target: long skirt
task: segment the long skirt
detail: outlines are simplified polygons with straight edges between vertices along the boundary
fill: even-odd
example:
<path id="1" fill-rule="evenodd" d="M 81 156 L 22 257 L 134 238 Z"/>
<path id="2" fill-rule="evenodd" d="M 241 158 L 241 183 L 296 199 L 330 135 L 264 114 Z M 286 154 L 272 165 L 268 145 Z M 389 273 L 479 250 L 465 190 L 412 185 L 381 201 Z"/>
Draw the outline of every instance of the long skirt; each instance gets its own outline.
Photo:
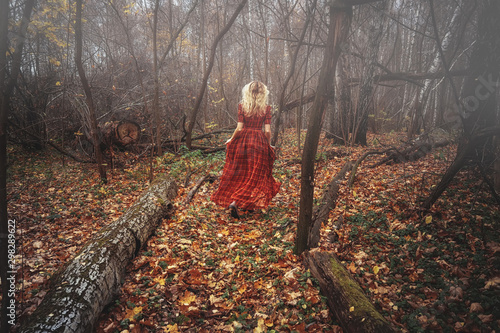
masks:
<path id="1" fill-rule="evenodd" d="M 278 192 L 281 184 L 275 180 L 272 175 L 272 169 L 276 157 L 273 149 L 269 144 L 267 139 L 262 130 L 250 129 L 243 129 L 238 135 L 229 142 L 226 148 L 226 159 L 218 190 L 211 196 L 211 200 L 225 208 L 234 201 L 240 209 L 249 210 L 267 208 L 271 200 Z"/>

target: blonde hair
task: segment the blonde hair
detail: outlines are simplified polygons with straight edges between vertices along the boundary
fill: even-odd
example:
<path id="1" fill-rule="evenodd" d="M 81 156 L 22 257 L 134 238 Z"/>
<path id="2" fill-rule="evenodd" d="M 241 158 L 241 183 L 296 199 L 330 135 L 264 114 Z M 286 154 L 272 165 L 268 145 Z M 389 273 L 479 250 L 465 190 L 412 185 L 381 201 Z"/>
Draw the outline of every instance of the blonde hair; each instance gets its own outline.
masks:
<path id="1" fill-rule="evenodd" d="M 247 116 L 261 115 L 265 113 L 267 105 L 268 99 L 268 89 L 262 82 L 258 81 L 252 81 L 243 87 L 242 92 L 242 99 L 241 103 L 245 114 Z"/>

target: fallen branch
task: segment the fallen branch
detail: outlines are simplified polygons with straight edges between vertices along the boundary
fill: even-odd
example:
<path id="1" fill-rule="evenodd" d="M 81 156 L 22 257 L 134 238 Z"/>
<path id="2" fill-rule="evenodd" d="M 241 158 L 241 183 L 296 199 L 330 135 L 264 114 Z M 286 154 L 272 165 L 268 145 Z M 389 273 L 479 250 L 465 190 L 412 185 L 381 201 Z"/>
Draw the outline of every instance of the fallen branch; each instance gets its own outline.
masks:
<path id="1" fill-rule="evenodd" d="M 96 236 L 86 244 L 76 257 L 71 260 L 51 278 L 51 289 L 31 316 L 22 324 L 18 332 L 90 332 L 104 306 L 112 300 L 115 293 L 120 287 L 125 276 L 125 268 L 129 261 L 136 255 L 155 229 L 161 220 L 170 210 L 172 206 L 171 201 L 175 198 L 177 191 L 177 184 L 169 177 L 164 177 L 156 180 L 144 194 L 117 220 L 99 231 Z"/>
<path id="2" fill-rule="evenodd" d="M 333 149 L 322 153 L 317 154 L 316 161 L 318 162 L 323 161 L 327 161 L 334 158 L 340 157 L 344 157 L 346 154 L 342 151 Z M 302 160 L 301 158 L 296 158 L 292 159 L 288 159 L 284 161 L 286 167 L 287 166 L 295 164 L 299 164 L 303 161 Z"/>
<path id="3" fill-rule="evenodd" d="M 345 163 L 343 167 L 335 177 L 330 183 L 323 196 L 321 200 L 320 206 L 314 211 L 311 225 L 311 229 L 309 233 L 308 246 L 309 248 L 313 248 L 317 247 L 320 239 L 320 232 L 321 226 L 323 222 L 327 221 L 330 211 L 336 206 L 336 202 L 338 198 L 338 193 L 340 186 L 342 180 L 347 172 L 353 166 L 351 161 Z"/>
<path id="4" fill-rule="evenodd" d="M 194 196 L 205 181 L 209 181 L 211 182 L 215 181 L 216 177 L 212 175 L 208 174 L 207 174 L 202 177 L 198 179 L 195 185 L 189 192 L 186 198 L 185 203 L 186 205 L 190 203 Z"/>
<path id="5" fill-rule="evenodd" d="M 318 250 L 313 250 L 304 254 L 305 263 L 319 283 L 321 292 L 327 299 L 327 303 L 331 311 L 339 321 L 342 327 L 344 332 L 383 333 L 391 333 L 396 331 L 390 324 L 375 308 L 368 298 L 366 297 L 361 288 L 351 275 L 339 261 L 333 253 L 322 252 Z"/>
<path id="6" fill-rule="evenodd" d="M 62 154 L 71 158 L 76 161 L 80 163 L 94 163 L 97 161 L 93 160 L 84 160 L 77 156 L 67 151 L 60 147 L 56 144 L 51 141 L 46 141 L 33 133 L 23 128 L 11 121 L 8 123 L 21 131 L 26 134 L 39 141 L 40 142 L 44 142 L 46 143 L 55 149 Z"/>
<path id="7" fill-rule="evenodd" d="M 362 155 L 354 164 L 349 181 L 348 186 L 352 188 L 358 168 L 366 158 L 372 155 L 387 155 L 385 157 L 375 164 L 369 166 L 370 169 L 388 163 L 401 163 L 418 160 L 428 154 L 432 149 L 447 146 L 451 141 L 445 140 L 436 142 L 432 142 L 420 140 L 415 140 L 404 146 L 397 148 L 391 147 L 382 151 L 369 151 Z"/>
<path id="8" fill-rule="evenodd" d="M 349 179 L 348 186 L 350 188 L 351 188 L 354 182 L 355 177 L 357 170 L 359 166 L 368 156 L 375 155 L 381 155 L 389 153 L 392 150 L 396 150 L 396 154 L 397 153 L 399 152 L 394 148 L 389 148 L 388 150 L 380 151 L 369 151 L 364 154 L 355 162 Z"/>
<path id="9" fill-rule="evenodd" d="M 432 149 L 446 146 L 451 142 L 447 140 L 443 140 L 435 143 L 422 141 L 418 142 L 413 142 L 406 146 L 398 148 L 392 148 L 387 151 L 387 157 L 369 167 L 372 168 L 379 166 L 383 164 L 395 162 L 396 163 L 400 163 L 418 160 L 428 154 Z"/>

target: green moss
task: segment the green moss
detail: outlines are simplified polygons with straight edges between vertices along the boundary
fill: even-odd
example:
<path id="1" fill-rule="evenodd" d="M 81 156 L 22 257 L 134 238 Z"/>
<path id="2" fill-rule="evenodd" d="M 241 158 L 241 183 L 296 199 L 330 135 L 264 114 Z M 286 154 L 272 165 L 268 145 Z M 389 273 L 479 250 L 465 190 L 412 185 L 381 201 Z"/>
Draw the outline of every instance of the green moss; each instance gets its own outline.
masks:
<path id="1" fill-rule="evenodd" d="M 371 319 L 371 321 L 380 321 L 380 323 L 386 323 L 385 319 L 377 311 L 363 292 L 360 286 L 357 284 L 346 270 L 342 264 L 332 257 L 330 260 L 331 270 L 340 286 L 349 297 L 348 301 L 349 311 L 352 309 L 352 316 L 360 319 L 364 318 Z"/>

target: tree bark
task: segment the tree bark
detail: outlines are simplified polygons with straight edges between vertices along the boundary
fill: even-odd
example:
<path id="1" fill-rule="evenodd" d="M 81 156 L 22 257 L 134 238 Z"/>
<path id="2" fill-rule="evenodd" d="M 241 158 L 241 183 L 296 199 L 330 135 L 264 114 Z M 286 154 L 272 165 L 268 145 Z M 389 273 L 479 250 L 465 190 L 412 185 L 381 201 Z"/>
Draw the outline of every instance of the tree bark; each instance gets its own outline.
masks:
<path id="1" fill-rule="evenodd" d="M 375 333 L 375 332 L 386 333 L 397 332 L 384 317 L 378 312 L 365 295 L 358 284 L 339 261 L 334 254 L 325 252 L 315 251 L 310 251 L 305 256 L 305 262 L 314 277 L 318 280 L 321 292 L 327 299 L 327 303 L 330 309 L 335 315 L 340 322 L 344 332 L 348 333 L 352 332 Z"/>
<path id="2" fill-rule="evenodd" d="M 146 192 L 117 220 L 99 231 L 95 237 L 87 243 L 79 253 L 51 278 L 51 289 L 36 310 L 21 326 L 18 332 L 91 332 L 94 324 L 105 305 L 109 303 L 120 286 L 125 274 L 126 265 L 134 257 L 156 228 L 161 220 L 172 208 L 172 201 L 177 193 L 177 185 L 169 176 L 157 178 Z"/>
<path id="3" fill-rule="evenodd" d="M 332 79 L 334 76 L 336 64 L 341 51 L 340 45 L 346 40 L 351 21 L 352 11 L 352 7 L 344 1 L 338 0 L 330 5 L 330 18 L 328 38 L 317 90 L 312 109 L 305 140 L 302 159 L 300 204 L 299 219 L 297 229 L 297 235 L 295 251 L 298 255 L 307 249 L 311 222 L 313 211 L 314 185 L 314 167 L 321 127 L 322 118 L 328 99 L 328 95 L 332 88 Z"/>

